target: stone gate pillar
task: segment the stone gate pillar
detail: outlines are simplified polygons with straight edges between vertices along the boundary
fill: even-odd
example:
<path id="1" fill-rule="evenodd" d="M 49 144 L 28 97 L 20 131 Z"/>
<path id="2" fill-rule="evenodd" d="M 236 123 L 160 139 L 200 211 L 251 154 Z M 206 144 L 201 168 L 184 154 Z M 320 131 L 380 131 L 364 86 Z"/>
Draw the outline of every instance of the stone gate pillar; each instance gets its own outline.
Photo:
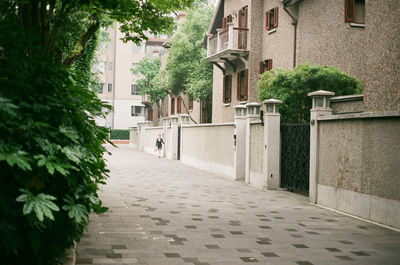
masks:
<path id="1" fill-rule="evenodd" d="M 234 125 L 234 139 L 233 139 L 235 147 L 234 152 L 234 180 L 240 180 L 245 179 L 246 147 L 246 122 L 247 110 L 246 106 L 242 105 L 233 106 L 235 110 Z"/>
<path id="2" fill-rule="evenodd" d="M 319 150 L 318 141 L 319 137 L 318 128 L 318 122 L 317 120 L 318 116 L 328 115 L 332 115 L 332 110 L 330 107 L 330 98 L 334 96 L 334 92 L 319 90 L 319 91 L 308 93 L 308 96 L 312 97 L 312 108 L 310 111 L 310 157 L 309 190 L 309 194 L 310 202 L 317 203 L 318 169 L 318 159 L 319 155 L 318 150 Z"/>
<path id="3" fill-rule="evenodd" d="M 260 121 L 260 108 L 263 104 L 256 102 L 252 102 L 245 105 L 247 109 L 246 124 L 246 145 L 245 149 L 246 153 L 245 158 L 245 182 L 249 184 L 250 182 L 250 162 L 251 156 L 250 152 L 251 136 L 251 122 L 256 121 Z"/>
<path id="4" fill-rule="evenodd" d="M 276 189 L 280 187 L 280 159 L 281 155 L 280 152 L 281 148 L 280 135 L 280 118 L 279 107 L 282 102 L 279 100 L 273 99 L 263 100 L 263 104 L 265 104 L 266 112 L 264 115 L 264 160 L 263 171 L 265 178 L 265 187 L 268 189 Z"/>
<path id="5" fill-rule="evenodd" d="M 169 118 L 165 117 L 162 121 L 163 121 L 163 133 L 162 137 L 164 141 L 164 146 L 162 150 L 162 157 L 166 157 L 166 155 L 168 144 L 167 134 L 167 130 L 170 124 Z"/>
<path id="6" fill-rule="evenodd" d="M 177 158 L 178 146 L 178 139 L 179 121 L 179 117 L 175 115 L 173 117 L 172 115 L 170 119 L 171 123 L 171 133 L 169 141 L 170 145 L 170 153 L 171 154 L 167 155 L 167 158 L 174 160 L 178 159 Z"/>

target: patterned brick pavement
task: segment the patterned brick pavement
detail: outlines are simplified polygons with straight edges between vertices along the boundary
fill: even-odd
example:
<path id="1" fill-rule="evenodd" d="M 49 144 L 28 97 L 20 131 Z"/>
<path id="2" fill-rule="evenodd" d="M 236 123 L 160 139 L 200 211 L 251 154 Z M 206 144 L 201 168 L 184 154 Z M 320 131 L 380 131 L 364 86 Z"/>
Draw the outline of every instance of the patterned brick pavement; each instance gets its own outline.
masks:
<path id="1" fill-rule="evenodd" d="M 400 233 L 308 204 L 306 197 L 282 191 L 264 191 L 212 174 L 179 164 L 179 162 L 162 159 L 133 150 L 126 146 L 122 146 L 118 149 L 110 147 L 113 155 L 107 158 L 111 176 L 101 194 L 104 204 L 111 209 L 101 216 L 93 215 L 88 229 L 77 248 L 77 264 L 141 264 L 156 265 L 193 264 L 197 265 L 218 264 L 292 264 L 296 265 L 325 264 L 400 264 Z"/>

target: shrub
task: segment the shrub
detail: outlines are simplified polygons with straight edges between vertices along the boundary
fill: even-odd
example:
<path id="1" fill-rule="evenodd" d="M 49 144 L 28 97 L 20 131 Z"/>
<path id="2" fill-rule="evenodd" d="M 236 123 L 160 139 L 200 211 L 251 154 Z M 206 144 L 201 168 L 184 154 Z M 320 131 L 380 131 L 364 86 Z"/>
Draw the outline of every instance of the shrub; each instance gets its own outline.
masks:
<path id="1" fill-rule="evenodd" d="M 307 96 L 308 93 L 319 90 L 325 90 L 335 92 L 336 96 L 355 94 L 362 93 L 363 89 L 362 83 L 354 77 L 345 74 L 335 67 L 313 66 L 309 64 L 304 64 L 298 66 L 292 70 L 282 69 L 277 68 L 262 74 L 258 84 L 259 98 L 261 101 L 266 99 L 273 98 L 281 100 L 282 104 L 280 108 L 281 117 L 283 122 L 296 123 L 308 122 L 310 117 L 309 112 L 312 106 L 311 98 Z"/>
<path id="2" fill-rule="evenodd" d="M 115 129 L 110 131 L 110 139 L 114 140 L 129 140 L 129 130 L 117 130 Z"/>

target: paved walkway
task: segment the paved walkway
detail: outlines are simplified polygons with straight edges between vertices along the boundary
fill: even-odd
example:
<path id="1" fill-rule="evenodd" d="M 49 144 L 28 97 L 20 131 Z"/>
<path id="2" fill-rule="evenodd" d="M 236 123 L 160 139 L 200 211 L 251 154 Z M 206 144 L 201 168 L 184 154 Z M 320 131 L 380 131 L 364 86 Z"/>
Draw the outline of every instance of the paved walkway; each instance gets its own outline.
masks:
<path id="1" fill-rule="evenodd" d="M 92 216 L 88 231 L 78 245 L 77 264 L 141 264 L 156 265 L 193 264 L 197 265 L 216 264 L 293 264 L 333 264 L 400 264 L 400 233 L 308 204 L 306 197 L 282 191 L 262 191 L 217 175 L 181 165 L 176 161 L 161 159 L 124 147 L 118 149 L 110 148 L 113 154 L 108 160 L 111 176 L 101 195 L 104 203 L 111 210 L 100 216 Z"/>

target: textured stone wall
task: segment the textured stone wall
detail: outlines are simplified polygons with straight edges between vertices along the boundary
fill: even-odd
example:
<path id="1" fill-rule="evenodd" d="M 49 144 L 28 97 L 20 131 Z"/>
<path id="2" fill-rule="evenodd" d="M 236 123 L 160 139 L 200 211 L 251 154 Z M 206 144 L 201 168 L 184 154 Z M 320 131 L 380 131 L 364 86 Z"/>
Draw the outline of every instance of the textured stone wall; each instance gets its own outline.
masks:
<path id="1" fill-rule="evenodd" d="M 264 128 L 265 127 L 260 124 L 251 124 L 250 129 L 250 171 L 261 173 L 263 173 L 263 168 L 264 136 Z"/>
<path id="2" fill-rule="evenodd" d="M 398 189 L 400 185 L 400 117 L 385 118 L 353 119 L 344 120 L 319 121 L 319 145 L 319 162 L 318 166 L 319 172 L 319 178 L 318 183 L 327 186 L 376 196 L 387 199 L 400 200 L 400 193 Z"/>
<path id="3" fill-rule="evenodd" d="M 400 0 L 386 0 L 366 1 L 365 28 L 352 27 L 344 21 L 344 1 L 337 1 L 307 0 L 300 3 L 299 8 L 297 60 L 299 64 L 308 62 L 320 65 L 332 65 L 349 74 L 355 76 L 365 84 L 364 98 L 366 111 L 400 110 L 400 68 L 398 62 L 400 58 L 400 27 L 398 26 L 400 14 Z"/>

